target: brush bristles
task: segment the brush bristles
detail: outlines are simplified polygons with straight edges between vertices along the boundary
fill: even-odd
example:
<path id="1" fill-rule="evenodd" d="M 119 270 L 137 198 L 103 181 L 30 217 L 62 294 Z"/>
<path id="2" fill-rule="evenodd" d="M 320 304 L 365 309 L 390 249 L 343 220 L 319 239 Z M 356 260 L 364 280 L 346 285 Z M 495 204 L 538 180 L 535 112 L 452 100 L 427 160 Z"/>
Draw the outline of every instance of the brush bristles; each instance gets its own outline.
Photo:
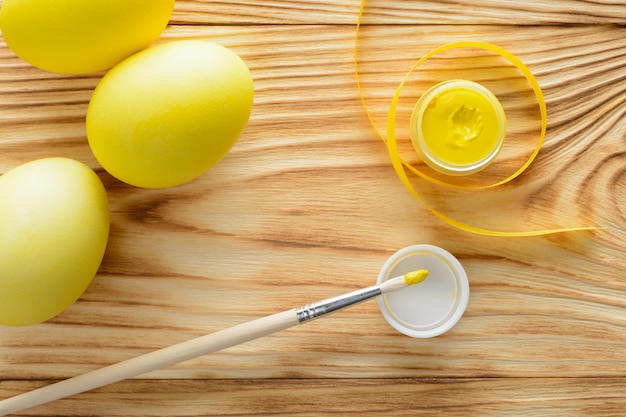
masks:
<path id="1" fill-rule="evenodd" d="M 380 284 L 380 288 L 383 293 L 391 292 L 408 286 L 418 284 L 422 282 L 428 275 L 428 271 L 423 269 L 419 270 L 413 271 L 401 276 L 397 277 L 386 281 Z"/>

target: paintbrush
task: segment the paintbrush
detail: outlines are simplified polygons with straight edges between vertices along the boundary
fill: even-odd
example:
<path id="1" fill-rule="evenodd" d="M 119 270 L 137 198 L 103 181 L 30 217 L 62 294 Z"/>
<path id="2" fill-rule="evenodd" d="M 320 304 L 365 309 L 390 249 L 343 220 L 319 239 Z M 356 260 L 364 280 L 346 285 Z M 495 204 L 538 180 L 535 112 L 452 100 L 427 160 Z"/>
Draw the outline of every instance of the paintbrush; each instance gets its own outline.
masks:
<path id="1" fill-rule="evenodd" d="M 422 282 L 429 275 L 427 270 L 417 270 L 395 278 L 390 279 L 380 284 L 272 315 L 209 334 L 127 360 L 0 401 L 0 416 L 19 411 L 116 382 L 239 344 L 298 325 L 351 306 L 380 295 Z"/>

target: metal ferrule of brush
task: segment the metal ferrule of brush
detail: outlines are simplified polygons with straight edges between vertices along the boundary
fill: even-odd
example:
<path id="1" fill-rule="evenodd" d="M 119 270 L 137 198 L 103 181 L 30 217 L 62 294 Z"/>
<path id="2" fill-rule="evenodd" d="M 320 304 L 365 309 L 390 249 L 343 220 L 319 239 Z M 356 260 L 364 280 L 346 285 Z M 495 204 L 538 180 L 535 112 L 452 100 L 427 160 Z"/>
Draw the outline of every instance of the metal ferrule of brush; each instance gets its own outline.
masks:
<path id="1" fill-rule="evenodd" d="M 345 308 L 354 305 L 382 294 L 381 288 L 377 286 L 373 286 L 335 297 L 300 307 L 296 311 L 297 317 L 299 322 L 302 323 Z"/>

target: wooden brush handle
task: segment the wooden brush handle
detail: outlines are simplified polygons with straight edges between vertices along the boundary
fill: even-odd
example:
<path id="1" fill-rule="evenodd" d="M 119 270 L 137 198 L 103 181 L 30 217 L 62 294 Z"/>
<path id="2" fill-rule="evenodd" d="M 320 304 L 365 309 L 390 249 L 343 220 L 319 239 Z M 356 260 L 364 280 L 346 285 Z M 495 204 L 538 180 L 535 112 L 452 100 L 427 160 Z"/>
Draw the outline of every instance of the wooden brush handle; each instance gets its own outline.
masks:
<path id="1" fill-rule="evenodd" d="M 193 339 L 137 357 L 96 370 L 0 401 L 0 417 L 15 412 L 93 389 L 162 368 L 229 347 L 244 343 L 299 324 L 296 309 L 292 309 L 245 323 Z"/>

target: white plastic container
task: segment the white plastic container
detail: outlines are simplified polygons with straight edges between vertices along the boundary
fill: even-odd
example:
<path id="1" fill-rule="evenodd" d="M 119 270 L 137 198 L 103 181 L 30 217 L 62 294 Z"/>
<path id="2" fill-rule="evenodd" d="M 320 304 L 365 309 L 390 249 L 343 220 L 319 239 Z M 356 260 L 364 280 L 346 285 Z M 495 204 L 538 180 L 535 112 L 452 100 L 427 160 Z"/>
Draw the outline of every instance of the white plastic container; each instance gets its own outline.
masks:
<path id="1" fill-rule="evenodd" d="M 400 332 L 411 337 L 422 338 L 434 337 L 442 334 L 451 329 L 460 319 L 464 313 L 469 299 L 469 283 L 465 271 L 460 263 L 452 254 L 441 248 L 431 245 L 421 244 L 407 247 L 398 251 L 388 259 L 380 271 L 377 282 L 381 283 L 390 278 L 402 275 L 416 269 L 425 269 L 429 271 L 429 275 L 424 282 L 399 291 L 383 295 L 378 298 L 378 303 L 383 315 L 390 325 Z"/>

